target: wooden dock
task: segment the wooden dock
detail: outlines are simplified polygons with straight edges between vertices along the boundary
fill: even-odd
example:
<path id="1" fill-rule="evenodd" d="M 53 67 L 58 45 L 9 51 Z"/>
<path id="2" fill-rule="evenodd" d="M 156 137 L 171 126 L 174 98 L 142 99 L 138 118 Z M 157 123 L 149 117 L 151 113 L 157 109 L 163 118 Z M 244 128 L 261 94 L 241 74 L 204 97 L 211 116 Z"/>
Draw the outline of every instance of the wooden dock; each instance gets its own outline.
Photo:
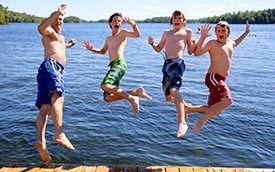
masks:
<path id="1" fill-rule="evenodd" d="M 119 167 L 107 166 L 86 166 L 70 164 L 52 164 L 46 167 L 42 165 L 38 164 L 0 164 L 0 172 L 60 172 L 64 171 L 77 172 L 275 172 L 275 169 L 252 168 L 238 168 L 216 167 L 199 167 L 177 166 L 149 166 L 145 167 L 141 166 L 123 166 Z"/>

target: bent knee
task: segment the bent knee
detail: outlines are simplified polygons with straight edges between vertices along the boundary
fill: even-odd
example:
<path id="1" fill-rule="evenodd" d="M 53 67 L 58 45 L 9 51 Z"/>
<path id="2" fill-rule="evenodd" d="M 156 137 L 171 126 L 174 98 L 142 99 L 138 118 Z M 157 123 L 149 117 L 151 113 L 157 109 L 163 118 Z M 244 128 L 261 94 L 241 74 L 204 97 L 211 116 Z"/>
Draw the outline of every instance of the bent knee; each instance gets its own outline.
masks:
<path id="1" fill-rule="evenodd" d="M 222 101 L 224 101 L 224 102 L 227 106 L 231 106 L 233 103 L 233 99 L 227 98 L 223 98 Z"/>
<path id="2" fill-rule="evenodd" d="M 105 91 L 110 89 L 111 87 L 112 89 L 112 85 L 108 84 L 102 84 L 101 87 L 102 90 Z"/>
<path id="3" fill-rule="evenodd" d="M 107 96 L 103 98 L 105 102 L 111 102 L 111 99 L 110 101 L 109 96 Z"/>
<path id="4" fill-rule="evenodd" d="M 106 84 L 102 84 L 101 87 L 102 90 L 105 90 L 106 88 Z"/>

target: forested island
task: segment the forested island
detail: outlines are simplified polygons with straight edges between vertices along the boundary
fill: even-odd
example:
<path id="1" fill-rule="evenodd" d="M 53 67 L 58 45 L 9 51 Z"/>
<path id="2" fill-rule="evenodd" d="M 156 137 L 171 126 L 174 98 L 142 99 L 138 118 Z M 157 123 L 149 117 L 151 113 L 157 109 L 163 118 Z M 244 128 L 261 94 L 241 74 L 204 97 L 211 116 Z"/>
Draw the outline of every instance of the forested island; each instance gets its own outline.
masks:
<path id="1" fill-rule="evenodd" d="M 198 19 L 188 19 L 187 22 L 190 23 L 216 23 L 221 20 L 225 20 L 231 24 L 245 24 L 247 19 L 252 24 L 275 24 L 275 9 L 265 9 L 267 10 L 251 11 L 242 11 L 230 13 L 226 13 L 222 15 L 218 16 L 207 17 Z M 37 23 L 41 22 L 44 18 L 24 13 L 15 12 L 8 10 L 8 7 L 4 7 L 1 3 L 0 5 L 0 24 L 17 23 Z M 64 18 L 64 22 L 67 23 L 106 23 L 108 19 L 103 19 L 95 21 L 89 21 L 78 18 L 80 17 L 73 16 L 69 16 Z M 169 23 L 170 21 L 170 17 L 152 17 L 154 18 L 150 18 L 143 20 L 139 20 L 136 22 L 143 23 Z"/>
<path id="2" fill-rule="evenodd" d="M 15 12 L 8 10 L 8 7 L 4 7 L 1 3 L 0 6 L 0 24 L 17 23 L 39 23 L 45 18 L 23 13 Z M 88 21 L 80 19 L 79 17 L 73 16 L 69 16 L 64 18 L 64 22 L 69 23 L 84 23 L 88 22 Z"/>

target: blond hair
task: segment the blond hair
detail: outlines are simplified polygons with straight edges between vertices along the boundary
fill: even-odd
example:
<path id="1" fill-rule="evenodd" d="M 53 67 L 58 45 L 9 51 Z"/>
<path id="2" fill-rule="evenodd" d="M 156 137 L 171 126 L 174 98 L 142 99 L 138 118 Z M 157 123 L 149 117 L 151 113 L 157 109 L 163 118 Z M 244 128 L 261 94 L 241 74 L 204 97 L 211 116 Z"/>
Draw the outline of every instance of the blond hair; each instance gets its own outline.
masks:
<path id="1" fill-rule="evenodd" d="M 228 35 L 229 35 L 231 31 L 229 23 L 225 21 L 220 21 L 216 24 L 215 29 L 215 31 L 217 27 L 219 27 L 226 28 L 228 31 Z"/>

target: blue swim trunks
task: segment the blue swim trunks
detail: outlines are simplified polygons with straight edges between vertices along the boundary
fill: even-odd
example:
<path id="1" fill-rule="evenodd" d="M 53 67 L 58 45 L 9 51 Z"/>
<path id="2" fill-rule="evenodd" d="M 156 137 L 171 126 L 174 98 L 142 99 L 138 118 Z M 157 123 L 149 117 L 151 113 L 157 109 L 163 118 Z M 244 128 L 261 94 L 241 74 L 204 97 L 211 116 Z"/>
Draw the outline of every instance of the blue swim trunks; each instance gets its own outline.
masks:
<path id="1" fill-rule="evenodd" d="M 61 94 L 59 95 L 62 96 L 64 92 L 64 85 L 63 76 L 65 71 L 63 65 L 62 65 L 55 60 L 51 58 L 48 58 L 43 61 L 38 70 L 37 79 L 38 87 L 38 91 L 36 103 L 35 105 L 40 109 L 42 104 L 51 104 L 51 100 L 52 94 L 53 92 L 57 91 Z"/>
<path id="2" fill-rule="evenodd" d="M 181 58 L 174 58 L 172 59 L 166 59 L 164 62 L 163 69 L 162 67 L 163 77 L 162 83 L 163 87 L 163 90 L 166 96 L 170 95 L 170 89 L 176 88 L 174 89 L 179 90 L 182 84 L 182 80 L 183 74 L 185 70 L 185 64 L 183 59 Z"/>

